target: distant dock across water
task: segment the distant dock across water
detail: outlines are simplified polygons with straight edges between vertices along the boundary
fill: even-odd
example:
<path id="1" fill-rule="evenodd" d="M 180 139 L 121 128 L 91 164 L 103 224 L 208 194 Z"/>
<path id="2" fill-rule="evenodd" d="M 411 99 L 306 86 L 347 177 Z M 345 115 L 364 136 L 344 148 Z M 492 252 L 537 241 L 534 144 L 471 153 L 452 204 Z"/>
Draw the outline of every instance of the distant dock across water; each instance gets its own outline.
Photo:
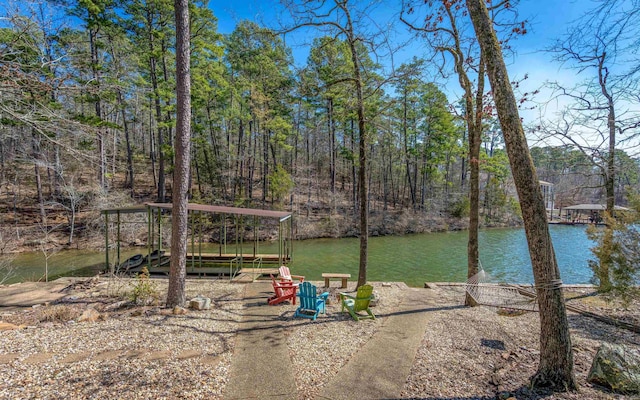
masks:
<path id="1" fill-rule="evenodd" d="M 599 225 L 603 224 L 603 214 L 606 210 L 606 205 L 602 204 L 580 204 L 557 209 L 547 210 L 548 221 L 550 224 L 573 225 L 594 224 Z M 632 211 L 628 208 L 620 206 L 615 206 L 614 213 L 620 213 L 629 212 Z"/>

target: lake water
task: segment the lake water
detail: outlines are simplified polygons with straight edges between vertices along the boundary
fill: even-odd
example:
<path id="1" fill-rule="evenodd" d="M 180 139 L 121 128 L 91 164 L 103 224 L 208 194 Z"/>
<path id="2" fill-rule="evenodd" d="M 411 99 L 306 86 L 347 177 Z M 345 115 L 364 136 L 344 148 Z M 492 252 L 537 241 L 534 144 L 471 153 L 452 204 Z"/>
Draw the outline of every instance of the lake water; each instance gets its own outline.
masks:
<path id="1" fill-rule="evenodd" d="M 421 286 L 426 282 L 462 282 L 466 280 L 467 268 L 467 231 L 410 235 L 399 237 L 375 237 L 369 239 L 368 279 L 374 281 L 403 281 L 412 286 Z M 520 283 L 533 283 L 533 276 L 524 229 L 492 229 L 481 231 L 479 237 L 481 262 L 486 272 L 499 282 Z M 358 274 L 359 238 L 347 239 L 319 239 L 296 242 L 294 246 L 294 261 L 291 268 L 294 273 L 305 275 L 310 279 L 319 280 L 322 272 L 346 272 L 356 279 Z M 589 283 L 592 274 L 586 261 L 593 256 L 589 249 L 594 245 L 587 237 L 584 226 L 551 225 L 550 230 L 563 282 L 567 284 Z"/>
<path id="2" fill-rule="evenodd" d="M 388 237 L 372 237 L 369 241 L 368 279 L 372 281 L 403 281 L 412 286 L 422 286 L 425 282 L 466 281 L 466 261 L 467 231 L 456 232 L 435 233 Z M 492 229 L 480 231 L 480 259 L 485 270 L 498 282 L 521 283 L 534 283 L 524 229 Z M 310 280 L 321 280 L 321 272 L 332 272 L 351 273 L 353 279 L 357 279 L 359 258 L 359 239 L 355 238 L 339 239 L 317 239 L 293 242 L 293 261 L 290 267 L 294 274 L 304 275 Z M 592 274 L 586 262 L 593 257 L 590 249 L 594 244 L 586 237 L 585 226 L 550 225 L 550 229 L 562 279 L 565 284 L 576 284 L 589 283 Z M 84 251 L 65 251 L 53 255 L 49 260 L 49 275 L 89 275 L 104 262 L 104 253 Z M 20 254 L 14 261 L 19 273 L 13 280 L 36 280 L 44 275 L 44 258 L 42 253 Z M 140 250 L 123 251 L 122 260 Z"/>

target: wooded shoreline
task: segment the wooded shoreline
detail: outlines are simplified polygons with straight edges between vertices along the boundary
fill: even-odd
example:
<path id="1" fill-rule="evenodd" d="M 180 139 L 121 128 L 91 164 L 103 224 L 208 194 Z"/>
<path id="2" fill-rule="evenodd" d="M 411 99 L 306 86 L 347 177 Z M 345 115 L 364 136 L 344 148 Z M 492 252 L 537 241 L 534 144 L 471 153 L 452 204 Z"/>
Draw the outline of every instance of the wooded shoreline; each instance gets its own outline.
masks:
<path id="1" fill-rule="evenodd" d="M 2 228 L 4 238 L 9 239 L 1 250 L 0 254 L 12 254 L 42 250 L 44 245 L 48 250 L 81 249 L 104 250 L 104 234 L 99 217 L 89 217 L 85 212 L 84 219 L 79 219 L 73 243 L 68 243 L 68 229 L 63 228 L 50 232 L 45 239 L 39 226 L 22 224 L 18 226 Z M 383 211 L 370 213 L 369 236 L 402 236 L 408 234 L 468 230 L 468 218 L 456 218 L 444 216 L 436 212 L 431 212 L 403 210 L 399 211 Z M 324 238 L 350 238 L 359 236 L 358 220 L 348 215 L 325 215 L 314 213 L 308 216 L 294 214 L 293 227 L 295 240 L 302 240 Z M 125 239 L 122 243 L 123 248 L 145 245 L 146 224 L 140 222 L 138 229 L 125 232 Z M 521 227 L 521 221 L 516 215 L 501 220 L 483 224 L 482 228 Z M 275 229 L 265 229 L 260 232 L 260 240 L 275 240 L 277 233 Z M 53 216 L 53 221 L 64 221 L 64 215 Z"/>

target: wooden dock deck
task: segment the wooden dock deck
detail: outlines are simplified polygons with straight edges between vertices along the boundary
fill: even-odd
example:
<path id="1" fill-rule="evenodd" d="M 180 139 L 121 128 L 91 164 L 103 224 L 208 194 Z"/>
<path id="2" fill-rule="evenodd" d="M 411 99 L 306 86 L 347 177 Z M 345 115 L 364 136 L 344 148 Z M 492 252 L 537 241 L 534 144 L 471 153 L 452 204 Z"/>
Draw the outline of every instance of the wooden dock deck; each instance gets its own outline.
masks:
<path id="1" fill-rule="evenodd" d="M 236 260 L 241 259 L 245 262 L 261 261 L 262 263 L 269 264 L 278 264 L 282 261 L 285 263 L 290 261 L 290 257 L 281 257 L 276 254 L 261 254 L 245 253 L 241 254 L 227 253 L 187 253 L 187 261 L 188 263 L 192 261 L 196 262 L 219 263 L 227 263 Z M 171 254 L 167 252 L 163 256 L 169 258 Z"/>
<path id="2" fill-rule="evenodd" d="M 186 275 L 197 275 L 200 277 L 216 277 L 222 279 L 230 279 L 231 282 L 238 283 L 249 283 L 259 279 L 263 279 L 272 275 L 277 276 L 279 272 L 278 268 L 249 267 L 245 267 L 238 269 L 233 269 L 228 266 L 214 265 L 205 265 L 201 266 L 195 265 L 191 266 L 189 261 L 187 261 L 186 270 Z M 161 262 L 161 266 L 155 266 L 152 264 L 148 271 L 153 274 L 169 274 L 170 270 L 169 262 Z M 146 266 L 146 264 L 141 266 Z"/>
<path id="3" fill-rule="evenodd" d="M 278 268 L 244 268 L 239 271 L 239 273 L 230 281 L 236 283 L 250 283 L 254 281 L 263 277 L 268 277 L 268 275 L 272 275 L 277 276 L 279 272 Z"/>

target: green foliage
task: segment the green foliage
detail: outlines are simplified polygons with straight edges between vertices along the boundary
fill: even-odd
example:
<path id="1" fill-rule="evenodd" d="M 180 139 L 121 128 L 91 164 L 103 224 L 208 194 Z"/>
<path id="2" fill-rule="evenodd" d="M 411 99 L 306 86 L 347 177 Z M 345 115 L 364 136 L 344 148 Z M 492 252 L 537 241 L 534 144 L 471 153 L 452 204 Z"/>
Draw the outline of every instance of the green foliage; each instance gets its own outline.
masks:
<path id="1" fill-rule="evenodd" d="M 4 117 L 0 117 L 0 125 L 11 127 L 22 125 L 19 121 L 12 119 Z"/>
<path id="2" fill-rule="evenodd" d="M 291 134 L 292 128 L 291 123 L 284 118 L 280 116 L 276 116 L 268 121 L 266 125 L 267 129 L 273 132 L 272 141 L 287 150 L 291 150 L 291 146 L 287 145 L 286 142 L 287 137 Z"/>
<path id="3" fill-rule="evenodd" d="M 78 141 L 77 145 L 78 149 L 83 150 L 90 151 L 95 149 L 95 141 L 87 138 L 82 138 Z"/>
<path id="4" fill-rule="evenodd" d="M 508 202 L 509 209 L 511 210 L 511 213 L 519 217 L 520 218 L 522 218 L 522 211 L 521 206 L 518 200 L 512 197 L 509 197 Z"/>
<path id="5" fill-rule="evenodd" d="M 167 144 L 163 144 L 161 150 L 165 158 L 165 159 L 170 160 L 175 156 L 175 148 Z"/>
<path id="6" fill-rule="evenodd" d="M 269 180 L 270 184 L 271 192 L 277 201 L 281 202 L 284 197 L 291 192 L 294 186 L 293 180 L 291 176 L 282 166 L 278 165 L 269 175 Z"/>
<path id="7" fill-rule="evenodd" d="M 598 286 L 599 292 L 610 292 L 621 297 L 624 303 L 628 304 L 631 300 L 640 298 L 640 291 L 638 287 L 640 283 L 640 220 L 638 211 L 640 211 L 640 202 L 637 197 L 632 200 L 636 212 L 620 214 L 613 218 L 605 213 L 604 217 L 605 227 L 590 226 L 587 231 L 588 237 L 596 242 L 596 246 L 591 249 L 596 259 L 588 262 L 594 273 L 593 280 Z"/>
<path id="8" fill-rule="evenodd" d="M 118 125 L 102 119 L 95 115 L 88 115 L 78 114 L 73 117 L 73 120 L 77 121 L 83 124 L 88 126 L 99 127 L 105 127 L 118 129 L 122 128 Z"/>
<path id="9" fill-rule="evenodd" d="M 136 304 L 142 305 L 157 304 L 159 301 L 159 291 L 156 283 L 151 280 L 149 272 L 146 266 L 144 266 L 139 274 L 137 274 L 135 280 L 132 285 L 133 287 L 131 292 L 129 295 L 129 299 Z"/>
<path id="10" fill-rule="evenodd" d="M 457 218 L 465 218 L 469 216 L 470 212 L 470 200 L 468 196 L 462 196 L 461 198 L 454 202 L 450 206 L 449 213 L 452 217 Z"/>
<path id="11" fill-rule="evenodd" d="M 484 153 L 481 153 L 481 170 L 491 174 L 492 178 L 496 179 L 498 184 L 503 184 L 510 174 L 510 168 L 507 154 L 504 150 L 501 149 L 494 151 L 492 157 Z"/>
<path id="12" fill-rule="evenodd" d="M 350 161 L 354 161 L 356 160 L 356 156 L 354 152 L 350 149 L 346 147 L 342 146 L 340 146 L 339 151 L 340 156 L 341 156 L 346 160 Z"/>

